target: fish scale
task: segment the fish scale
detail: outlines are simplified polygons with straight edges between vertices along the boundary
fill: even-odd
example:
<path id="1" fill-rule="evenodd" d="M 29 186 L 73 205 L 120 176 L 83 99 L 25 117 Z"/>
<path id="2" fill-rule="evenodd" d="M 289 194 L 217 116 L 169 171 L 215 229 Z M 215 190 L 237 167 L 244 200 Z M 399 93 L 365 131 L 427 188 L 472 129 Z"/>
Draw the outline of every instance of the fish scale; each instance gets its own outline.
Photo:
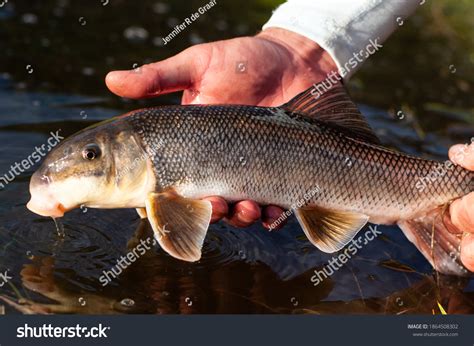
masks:
<path id="1" fill-rule="evenodd" d="M 139 135 L 142 144 L 152 160 L 159 190 L 174 187 L 186 197 L 195 198 L 218 194 L 230 201 L 251 199 L 263 204 L 275 204 L 286 208 L 303 199 L 305 194 L 317 187 L 322 191 L 309 200 L 309 204 L 327 208 L 363 213 L 375 219 L 384 218 L 392 220 L 408 219 L 425 210 L 433 208 L 470 192 L 474 174 L 456 166 L 430 183 L 422 190 L 416 186 L 417 182 L 431 174 L 439 166 L 439 162 L 417 158 L 353 139 L 342 134 L 336 129 L 321 122 L 273 108 L 246 106 L 219 106 L 190 106 L 160 107 L 137 111 L 126 118 Z M 159 151 L 151 150 L 164 142 Z"/>

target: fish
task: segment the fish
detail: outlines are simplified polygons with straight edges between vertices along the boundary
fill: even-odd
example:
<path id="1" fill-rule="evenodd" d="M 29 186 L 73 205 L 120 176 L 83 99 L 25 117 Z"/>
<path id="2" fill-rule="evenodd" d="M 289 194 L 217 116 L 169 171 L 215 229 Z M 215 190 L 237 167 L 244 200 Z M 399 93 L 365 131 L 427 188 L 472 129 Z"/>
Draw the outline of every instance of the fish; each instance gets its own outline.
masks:
<path id="1" fill-rule="evenodd" d="M 449 204 L 474 190 L 474 173 L 454 164 L 440 172 L 444 166 L 442 162 L 416 157 L 384 147 L 342 85 L 336 85 L 317 98 L 311 87 L 279 107 L 264 107 L 244 105 L 171 105 L 136 110 L 91 126 L 67 138 L 51 151 L 31 178 L 30 185 L 31 200 L 26 204 L 30 210 L 42 216 L 61 217 L 66 212 L 78 207 L 99 208 L 135 208 L 141 218 L 147 218 L 162 249 L 177 259 L 193 262 L 201 258 L 203 245 L 211 219 L 212 204 L 203 197 L 220 196 L 230 203 L 250 199 L 262 205 L 277 205 L 294 213 L 308 240 L 320 250 L 329 253 L 341 251 L 368 222 L 386 225 L 396 224 L 438 272 L 451 275 L 471 276 L 460 260 L 460 245 L 462 234 L 449 220 Z"/>

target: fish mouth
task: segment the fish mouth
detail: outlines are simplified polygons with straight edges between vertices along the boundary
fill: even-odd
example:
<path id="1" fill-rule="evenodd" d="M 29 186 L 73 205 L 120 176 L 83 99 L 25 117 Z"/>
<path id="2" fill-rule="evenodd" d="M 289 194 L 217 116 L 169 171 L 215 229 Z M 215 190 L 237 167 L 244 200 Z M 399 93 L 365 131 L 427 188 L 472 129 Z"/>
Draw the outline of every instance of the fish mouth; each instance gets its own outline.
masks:
<path id="1" fill-rule="evenodd" d="M 30 191 L 31 197 L 26 206 L 29 210 L 41 216 L 58 217 L 62 217 L 67 210 L 64 206 L 53 193 L 52 188 L 52 180 L 45 174 L 44 169 L 40 169 L 32 175 L 30 183 Z"/>
<path id="2" fill-rule="evenodd" d="M 48 195 L 40 194 L 42 195 L 32 195 L 32 197 L 26 206 L 31 211 L 39 215 L 44 216 L 54 217 L 55 218 L 62 217 L 67 210 L 61 203 L 57 202 Z"/>

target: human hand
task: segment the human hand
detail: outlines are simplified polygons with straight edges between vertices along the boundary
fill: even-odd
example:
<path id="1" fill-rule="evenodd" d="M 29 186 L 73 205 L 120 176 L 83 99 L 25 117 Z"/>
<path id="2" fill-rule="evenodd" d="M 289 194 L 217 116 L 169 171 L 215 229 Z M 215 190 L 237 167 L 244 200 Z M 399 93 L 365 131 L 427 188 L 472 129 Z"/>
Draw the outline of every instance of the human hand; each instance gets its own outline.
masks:
<path id="1" fill-rule="evenodd" d="M 279 106 L 310 86 L 324 79 L 329 72 L 337 70 L 335 63 L 329 55 L 313 41 L 293 32 L 278 28 L 269 28 L 253 37 L 244 37 L 193 46 L 170 58 L 140 67 L 140 74 L 132 71 L 112 71 L 106 77 L 106 84 L 111 91 L 120 96 L 131 98 L 147 98 L 183 90 L 182 104 L 241 104 L 265 106 Z M 263 225 L 268 228 L 284 212 L 280 207 L 268 206 L 262 212 L 258 204 L 249 200 L 236 203 L 230 212 L 225 200 L 217 196 L 208 198 L 213 207 L 212 223 L 224 217 L 234 226 L 245 227 L 262 218 Z"/>
<path id="2" fill-rule="evenodd" d="M 465 231 L 461 244 L 461 260 L 468 270 L 474 272 L 474 193 L 471 193 L 453 202 L 450 207 L 450 212 L 452 223 L 460 230 Z M 451 148 L 449 152 L 450 159 L 452 162 L 470 170 L 474 170 L 474 143 L 472 143 L 468 146 L 464 145 L 456 145 Z"/>

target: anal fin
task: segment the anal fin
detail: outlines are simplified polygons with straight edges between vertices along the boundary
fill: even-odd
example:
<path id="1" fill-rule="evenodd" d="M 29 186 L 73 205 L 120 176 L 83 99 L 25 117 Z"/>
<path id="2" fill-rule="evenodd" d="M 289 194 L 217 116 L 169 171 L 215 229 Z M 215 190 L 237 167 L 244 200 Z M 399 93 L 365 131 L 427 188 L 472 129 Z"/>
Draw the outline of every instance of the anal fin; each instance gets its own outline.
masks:
<path id="1" fill-rule="evenodd" d="M 409 220 L 399 221 L 398 224 L 407 238 L 412 242 L 430 263 L 435 270 L 443 274 L 462 276 L 470 276 L 472 275 L 463 265 L 460 259 L 460 246 L 462 238 L 462 230 L 458 230 L 451 222 L 447 214 L 449 209 L 446 205 L 435 209 L 413 220 Z"/>
<path id="2" fill-rule="evenodd" d="M 367 215 L 350 212 L 344 212 L 329 210 L 317 207 L 305 207 L 296 210 L 295 214 L 304 232 L 312 244 L 322 251 L 328 253 L 337 252 L 349 243 L 354 237 L 365 225 L 368 221 L 369 217 Z"/>

